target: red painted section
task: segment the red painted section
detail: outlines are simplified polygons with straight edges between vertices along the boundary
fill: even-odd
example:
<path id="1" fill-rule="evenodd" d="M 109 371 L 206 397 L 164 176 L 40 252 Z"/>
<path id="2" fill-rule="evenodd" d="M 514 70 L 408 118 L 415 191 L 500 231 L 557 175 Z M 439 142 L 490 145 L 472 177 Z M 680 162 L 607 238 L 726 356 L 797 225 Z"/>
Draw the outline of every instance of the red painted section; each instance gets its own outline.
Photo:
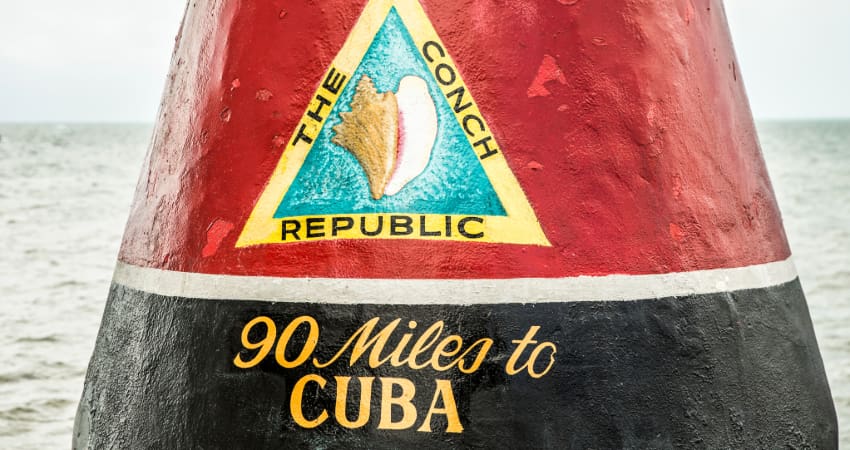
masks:
<path id="1" fill-rule="evenodd" d="M 210 227 L 207 232 L 207 242 L 203 249 L 201 254 L 204 258 L 209 257 L 218 252 L 222 242 L 231 231 L 233 230 L 234 226 L 232 223 L 220 220 L 216 220 Z"/>
<path id="2" fill-rule="evenodd" d="M 275 245 L 235 249 L 236 239 L 321 79 L 362 11 L 364 0 L 198 1 L 190 4 L 176 53 L 149 160 L 139 185 L 120 258 L 131 264 L 177 270 L 209 273 L 331 277 L 448 278 L 552 277 L 622 273 L 656 273 L 742 266 L 786 259 L 790 254 L 756 136 L 742 81 L 735 73 L 736 63 L 721 0 L 706 0 L 695 4 L 687 0 L 517 1 L 501 5 L 483 1 L 423 1 L 423 5 L 470 88 L 538 216 L 552 247 L 425 241 L 364 240 Z M 235 224 L 235 230 L 223 236 L 215 252 L 203 259 L 211 225 L 219 221 Z"/>
<path id="3" fill-rule="evenodd" d="M 532 82 L 527 91 L 529 97 L 544 96 L 548 96 L 552 94 L 546 87 L 546 83 L 556 81 L 562 84 L 566 84 L 567 80 L 557 63 L 554 57 L 548 55 L 544 55 L 543 60 L 539 67 L 537 75 Z"/>

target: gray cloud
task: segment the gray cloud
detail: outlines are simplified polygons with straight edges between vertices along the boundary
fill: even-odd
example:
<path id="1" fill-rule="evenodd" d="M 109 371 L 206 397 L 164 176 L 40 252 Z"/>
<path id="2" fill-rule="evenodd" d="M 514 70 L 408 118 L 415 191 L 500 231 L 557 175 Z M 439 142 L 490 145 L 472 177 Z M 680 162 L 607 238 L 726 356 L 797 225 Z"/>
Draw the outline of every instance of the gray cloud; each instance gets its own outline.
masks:
<path id="1" fill-rule="evenodd" d="M 741 68 L 755 115 L 760 118 L 817 118 L 850 117 L 850 13 L 850 0 L 732 0 L 725 4 Z"/>
<path id="2" fill-rule="evenodd" d="M 71 2 L 57 0 L 27 1 L 0 0 L 0 121 L 116 121 L 149 122 L 154 120 L 169 63 L 173 42 L 184 8 L 180 0 L 147 0 L 143 2 L 112 0 L 90 0 Z M 846 0 L 737 0 L 728 2 L 726 7 L 754 112 L 760 118 L 789 118 L 850 117 L 850 34 L 850 3 Z"/>

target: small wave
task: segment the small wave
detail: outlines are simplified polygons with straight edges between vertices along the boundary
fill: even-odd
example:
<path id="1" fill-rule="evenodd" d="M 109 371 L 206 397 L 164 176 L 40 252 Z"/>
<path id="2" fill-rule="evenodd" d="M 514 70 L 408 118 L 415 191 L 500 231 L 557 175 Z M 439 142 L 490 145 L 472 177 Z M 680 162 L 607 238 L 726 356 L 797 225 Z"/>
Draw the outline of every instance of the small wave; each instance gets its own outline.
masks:
<path id="1" fill-rule="evenodd" d="M 9 384 L 16 383 L 22 381 L 31 381 L 45 379 L 46 377 L 42 375 L 37 374 L 28 372 L 19 373 L 0 374 L 0 384 Z"/>
<path id="2" fill-rule="evenodd" d="M 40 405 L 46 408 L 60 409 L 65 408 L 74 404 L 75 402 L 68 399 L 60 398 L 54 398 L 50 399 L 47 399 Z"/>
<path id="3" fill-rule="evenodd" d="M 72 370 L 75 368 L 68 363 L 61 361 L 48 361 L 43 363 L 43 367 L 53 369 Z"/>
<path id="4" fill-rule="evenodd" d="M 60 342 L 59 336 L 54 334 L 44 336 L 27 336 L 21 337 L 15 340 L 15 342 L 20 343 L 51 343 Z"/>
<path id="5" fill-rule="evenodd" d="M 64 280 L 64 281 L 50 285 L 49 288 L 52 289 L 71 287 L 79 287 L 84 286 L 87 284 L 77 280 Z"/>
<path id="6" fill-rule="evenodd" d="M 0 410 L 0 419 L 12 421 L 30 421 L 34 419 L 34 416 L 38 416 L 38 411 L 34 408 L 27 406 L 16 406 L 12 408 L 7 410 Z"/>
<path id="7" fill-rule="evenodd" d="M 42 422 L 49 422 L 55 419 L 49 410 L 64 409 L 74 405 L 76 401 L 65 398 L 49 398 L 47 399 L 37 400 L 28 402 L 24 405 L 18 405 L 6 410 L 0 410 L 0 418 L 5 418 L 11 420 L 24 420 Z"/>
<path id="8" fill-rule="evenodd" d="M 847 292 L 848 288 L 847 282 L 842 282 L 842 280 L 831 280 L 829 281 L 821 281 L 817 283 L 812 287 L 811 291 L 813 295 L 821 295 L 834 293 L 838 292 L 843 293 Z"/>

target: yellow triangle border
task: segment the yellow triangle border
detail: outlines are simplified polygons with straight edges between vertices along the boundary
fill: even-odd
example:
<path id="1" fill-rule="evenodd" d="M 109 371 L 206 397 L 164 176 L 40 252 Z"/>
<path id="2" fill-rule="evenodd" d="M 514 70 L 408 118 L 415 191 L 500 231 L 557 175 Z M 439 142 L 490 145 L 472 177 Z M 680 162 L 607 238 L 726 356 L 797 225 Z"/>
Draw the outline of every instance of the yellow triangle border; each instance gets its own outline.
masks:
<path id="1" fill-rule="evenodd" d="M 495 139 L 449 53 L 437 34 L 418 0 L 370 0 L 340 51 L 330 66 L 300 121 L 275 170 L 246 223 L 236 244 L 238 248 L 267 244 L 276 244 L 336 239 L 421 239 L 551 246 L 526 196 L 506 161 Z M 506 212 L 507 216 L 481 216 L 477 217 L 429 214 L 393 214 L 387 213 L 307 216 L 275 219 L 276 210 L 294 181 L 312 147 L 311 137 L 317 136 L 327 119 L 328 113 L 319 121 L 309 115 L 311 111 L 330 112 L 394 6 L 435 79 L 441 73 L 446 76 L 437 78 L 444 95 L 474 149 L 480 148 L 479 160 Z M 371 236 L 361 231 L 356 222 L 377 230 L 377 224 L 386 221 L 383 232 Z M 418 226 L 420 233 L 394 233 L 390 223 L 405 225 L 395 230 Z M 304 230 L 298 234 L 284 232 L 288 225 Z M 461 100 L 472 105 L 457 112 Z M 443 83 L 450 71 L 454 73 L 451 83 Z M 350 220 L 356 223 L 348 228 Z"/>

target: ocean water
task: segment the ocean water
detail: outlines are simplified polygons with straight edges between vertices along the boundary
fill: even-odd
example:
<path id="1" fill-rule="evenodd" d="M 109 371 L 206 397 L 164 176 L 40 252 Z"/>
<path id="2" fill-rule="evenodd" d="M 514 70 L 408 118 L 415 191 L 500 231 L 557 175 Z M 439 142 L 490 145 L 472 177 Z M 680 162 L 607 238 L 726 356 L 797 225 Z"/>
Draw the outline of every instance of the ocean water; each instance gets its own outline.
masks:
<path id="1" fill-rule="evenodd" d="M 70 447 L 74 415 L 97 332 L 132 195 L 152 129 L 146 125 L 0 125 L 0 279 L 0 449 L 49 449 Z M 782 122 L 760 123 L 759 132 L 789 238 L 809 304 L 841 423 L 843 448 L 850 449 L 850 207 L 850 121 L 840 122 Z"/>

